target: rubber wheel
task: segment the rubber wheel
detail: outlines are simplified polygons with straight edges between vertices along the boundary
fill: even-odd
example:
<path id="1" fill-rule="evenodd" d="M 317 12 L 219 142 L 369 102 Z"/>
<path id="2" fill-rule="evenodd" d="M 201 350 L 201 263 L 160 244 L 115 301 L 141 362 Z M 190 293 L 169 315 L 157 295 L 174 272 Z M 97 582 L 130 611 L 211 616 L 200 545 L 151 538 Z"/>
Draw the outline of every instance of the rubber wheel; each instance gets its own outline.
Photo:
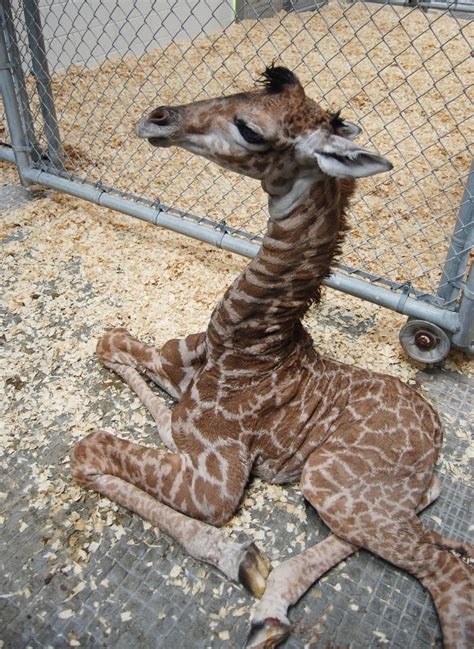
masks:
<path id="1" fill-rule="evenodd" d="M 415 360 L 423 363 L 432 364 L 439 363 L 446 358 L 450 350 L 450 341 L 448 336 L 441 328 L 434 324 L 420 320 L 409 320 L 402 328 L 399 335 L 400 343 L 407 355 Z"/>

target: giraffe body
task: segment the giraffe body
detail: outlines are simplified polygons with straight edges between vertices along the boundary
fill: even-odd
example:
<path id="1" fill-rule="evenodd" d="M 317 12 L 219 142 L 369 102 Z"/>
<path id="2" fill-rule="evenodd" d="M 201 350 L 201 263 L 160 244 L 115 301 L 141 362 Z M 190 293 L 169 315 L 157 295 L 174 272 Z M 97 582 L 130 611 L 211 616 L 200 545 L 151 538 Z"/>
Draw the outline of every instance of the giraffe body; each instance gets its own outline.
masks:
<path id="1" fill-rule="evenodd" d="M 136 392 L 156 420 L 161 439 L 171 452 L 140 446 L 101 432 L 91 434 L 73 448 L 70 469 L 79 481 L 145 517 L 179 541 L 191 555 L 213 564 L 262 599 L 255 611 L 248 647 L 273 647 L 289 634 L 288 609 L 320 575 L 362 546 L 416 575 L 434 597 L 447 649 L 472 647 L 472 573 L 464 562 L 447 551 L 454 548 L 470 554 L 470 548 L 441 537 L 423 526 L 415 514 L 437 497 L 440 489 L 433 472 L 441 444 L 441 428 L 436 413 L 418 393 L 395 378 L 346 365 L 320 356 L 300 321 L 312 302 L 318 302 L 321 281 L 327 275 L 344 230 L 344 213 L 354 189 L 354 178 L 390 169 L 388 161 L 352 143 L 361 129 L 321 110 L 304 92 L 296 77 L 284 68 L 267 68 L 264 89 L 175 108 L 159 107 L 137 125 L 137 133 L 156 146 L 179 145 L 235 171 L 260 179 L 269 197 L 270 220 L 261 250 L 225 292 L 213 313 L 206 331 L 153 348 L 136 340 L 124 329 L 112 329 L 99 341 L 97 352 L 104 365 L 117 372 Z M 278 567 L 268 578 L 269 564 L 252 543 L 236 544 L 215 528 L 225 523 L 237 509 L 251 473 L 273 483 L 300 482 L 302 492 L 334 533 L 328 539 Z M 163 406 L 142 377 L 153 380 L 180 401 L 172 412 Z"/>

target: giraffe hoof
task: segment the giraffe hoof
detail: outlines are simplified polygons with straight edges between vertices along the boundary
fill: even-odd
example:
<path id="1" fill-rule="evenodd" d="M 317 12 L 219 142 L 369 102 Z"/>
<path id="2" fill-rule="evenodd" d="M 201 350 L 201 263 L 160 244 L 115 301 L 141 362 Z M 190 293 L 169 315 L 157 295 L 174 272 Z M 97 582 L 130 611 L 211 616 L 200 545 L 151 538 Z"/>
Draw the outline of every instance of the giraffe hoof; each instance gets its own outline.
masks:
<path id="1" fill-rule="evenodd" d="M 260 622 L 253 623 L 247 639 L 245 649 L 271 649 L 287 639 L 290 634 L 290 626 L 282 622 L 276 618 L 267 618 Z"/>
<path id="2" fill-rule="evenodd" d="M 266 580 L 270 571 L 270 566 L 269 561 L 265 555 L 260 552 L 256 545 L 253 542 L 247 549 L 246 553 L 240 565 L 238 574 L 240 582 L 257 598 L 261 598 L 265 590 Z"/>

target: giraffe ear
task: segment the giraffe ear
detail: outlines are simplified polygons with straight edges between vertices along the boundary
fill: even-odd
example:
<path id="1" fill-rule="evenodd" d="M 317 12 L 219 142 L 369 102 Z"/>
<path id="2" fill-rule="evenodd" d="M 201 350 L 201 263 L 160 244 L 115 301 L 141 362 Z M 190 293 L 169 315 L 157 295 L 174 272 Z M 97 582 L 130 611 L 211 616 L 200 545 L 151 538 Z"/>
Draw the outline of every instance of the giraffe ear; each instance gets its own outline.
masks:
<path id="1" fill-rule="evenodd" d="M 362 131 L 361 127 L 354 123 L 345 120 L 340 117 L 340 110 L 335 113 L 330 113 L 330 122 L 335 134 L 347 138 L 351 140 L 355 139 Z"/>
<path id="2" fill-rule="evenodd" d="M 343 137 L 353 140 L 357 138 L 360 134 L 362 132 L 362 128 L 356 124 L 348 121 L 343 120 L 340 125 L 336 129 L 336 134 Z"/>
<path id="3" fill-rule="evenodd" d="M 328 135 L 319 131 L 314 131 L 298 143 L 296 149 L 297 159 L 305 165 L 317 163 L 321 171 L 331 176 L 341 178 L 355 178 L 369 176 L 391 170 L 393 166 L 388 160 L 379 154 L 368 151 L 345 137 L 334 135 Z"/>

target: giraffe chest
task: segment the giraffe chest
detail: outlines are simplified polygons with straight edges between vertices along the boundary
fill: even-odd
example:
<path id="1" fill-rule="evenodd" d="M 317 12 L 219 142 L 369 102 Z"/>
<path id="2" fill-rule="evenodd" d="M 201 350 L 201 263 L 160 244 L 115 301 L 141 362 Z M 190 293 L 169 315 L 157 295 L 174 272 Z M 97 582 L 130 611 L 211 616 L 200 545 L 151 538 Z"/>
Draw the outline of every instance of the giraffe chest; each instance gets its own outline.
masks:
<path id="1" fill-rule="evenodd" d="M 290 482 L 298 479 L 308 455 L 326 439 L 331 423 L 340 411 L 339 404 L 335 404 L 324 376 L 314 358 L 306 359 L 307 350 L 302 350 L 296 359 L 289 359 L 285 365 L 261 374 L 248 372 L 237 375 L 230 373 L 224 374 L 213 369 L 205 368 L 195 379 L 174 413 L 175 428 L 174 437 L 181 450 L 191 452 L 191 440 L 198 436 L 203 449 L 222 442 L 222 436 L 238 441 L 244 449 L 253 473 L 270 482 Z"/>

